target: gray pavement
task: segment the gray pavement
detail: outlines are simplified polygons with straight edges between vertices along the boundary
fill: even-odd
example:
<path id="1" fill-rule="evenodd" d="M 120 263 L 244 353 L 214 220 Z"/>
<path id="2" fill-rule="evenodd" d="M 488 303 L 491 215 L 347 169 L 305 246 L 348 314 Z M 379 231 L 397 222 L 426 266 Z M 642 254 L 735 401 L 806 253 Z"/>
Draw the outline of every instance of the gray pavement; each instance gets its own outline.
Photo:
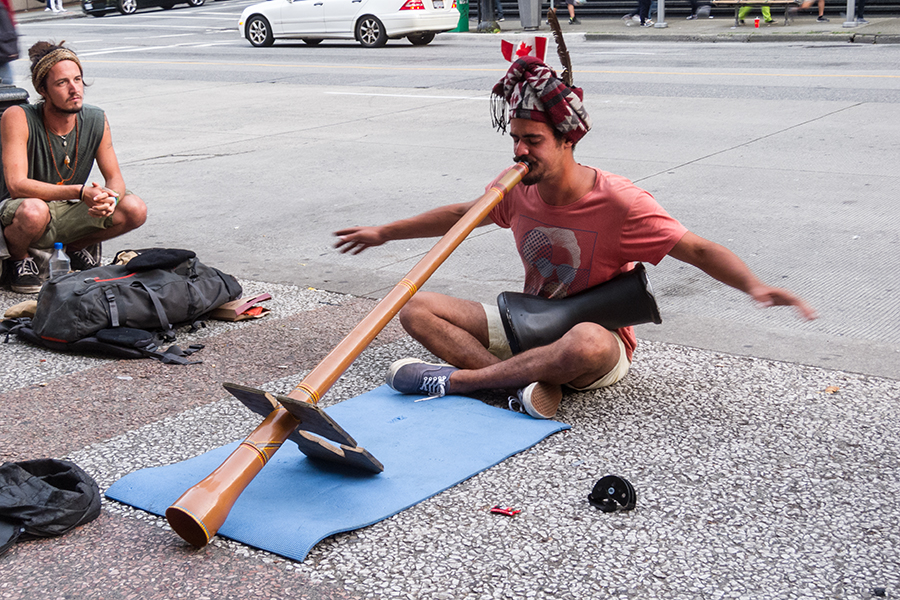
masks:
<path id="1" fill-rule="evenodd" d="M 889 257 L 895 237 L 894 180 L 871 165 L 894 142 L 879 129 L 895 104 L 867 105 L 868 125 L 848 106 L 812 101 L 769 127 L 768 103 L 744 111 L 738 98 L 706 104 L 728 115 L 739 111 L 752 140 L 733 130 L 712 152 L 708 139 L 678 121 L 662 132 L 639 130 L 632 111 L 658 124 L 666 111 L 688 112 L 690 99 L 629 106 L 630 96 L 610 94 L 605 134 L 617 138 L 636 131 L 634 145 L 611 157 L 599 136 L 579 149 L 584 160 L 644 180 L 693 221 L 734 209 L 712 205 L 724 181 L 734 183 L 743 168 L 765 169 L 767 158 L 820 148 L 830 133 L 861 126 L 845 138 L 864 162 L 825 178 L 821 170 L 796 170 L 788 195 L 805 208 L 824 206 L 836 217 L 792 222 L 792 206 L 765 207 L 786 230 L 739 220 L 734 228 L 741 255 L 772 264 L 766 275 L 791 274 L 791 283 L 830 309 L 817 325 L 794 326 L 790 316 L 736 317 L 749 311 L 735 295 L 695 315 L 701 282 L 674 269 L 653 274 L 665 303 L 665 334 L 646 328 L 631 375 L 611 390 L 567 395 L 558 418 L 573 428 L 387 521 L 322 541 L 300 565 L 220 538 L 199 552 L 188 547 L 161 520 L 107 501 L 100 519 L 60 538 L 22 543 L 0 559 L 0 599 L 52 598 L 430 598 L 859 599 L 900 596 L 900 468 L 896 343 L 884 331 L 897 311 L 890 272 L 877 298 L 883 307 L 862 306 L 826 278 L 851 253 L 857 260 Z M 202 365 L 182 367 L 51 354 L 13 341 L 0 347 L 0 461 L 67 456 L 88 470 L 103 488 L 135 469 L 177 461 L 245 436 L 259 419 L 226 396 L 220 382 L 231 381 L 286 393 L 371 309 L 380 293 L 412 264 L 424 243 L 350 259 L 297 254 L 287 267 L 274 264 L 287 247 L 266 211 L 222 216 L 210 239 L 228 235 L 230 247 L 217 246 L 175 209 L 186 199 L 164 197 L 172 179 L 187 187 L 194 210 L 213 212 L 235 181 L 252 181 L 254 165 L 276 165 L 286 151 L 300 147 L 321 178 L 294 192 L 316 198 L 316 186 L 338 187 L 348 174 L 327 169 L 348 152 L 379 148 L 389 161 L 406 165 L 400 144 L 367 145 L 365 137 L 386 138 L 430 106 L 396 97 L 352 104 L 365 131 L 328 113 L 336 124 L 297 127 L 257 140 L 258 121 L 235 118 L 259 101 L 259 84 L 230 86 L 227 101 L 215 81 L 170 82 L 163 91 L 207 112 L 194 118 L 159 108 L 160 96 L 142 97 L 139 82 L 98 79 L 90 93 L 103 94 L 118 136 L 147 132 L 117 146 L 124 165 L 153 204 L 158 223 L 121 243 L 176 245 L 203 242 L 202 260 L 238 273 L 247 293 L 270 291 L 272 315 L 243 325 L 217 322 L 198 332 L 180 332 L 179 343 L 205 342 Z M 400 356 L 428 357 L 393 322 L 325 397 L 325 407 L 380 385 L 387 365 Z M 422 181 L 405 182 L 400 197 L 451 187 L 437 202 L 484 184 L 509 157 L 491 133 L 476 132 L 484 165 L 448 158 L 446 173 L 473 169 L 464 186 L 441 185 L 442 172 L 422 169 Z M 629 478 L 637 490 L 638 507 L 631 513 L 601 514 L 585 500 L 595 481 L 609 472 Z M 305 224 L 319 254 L 329 253 L 329 232 L 352 217 L 381 217 L 397 207 L 366 205 L 364 197 Z M 288 82 L 265 90 L 276 121 L 290 123 L 289 103 L 322 105 L 322 85 Z M 881 196 L 857 209 L 848 193 L 827 204 L 818 194 L 852 178 L 854 191 L 874 180 Z M 460 250 L 465 264 L 499 254 L 504 232 L 488 231 Z M 582 24 L 584 35 L 666 36 L 675 31 L 636 28 L 599 20 Z M 377 162 L 359 176 L 379 194 L 396 185 L 403 173 Z M 799 230 L 824 227 L 823 242 L 796 259 L 766 247 L 817 239 Z M 450 133 L 432 153 L 424 142 L 410 142 L 423 161 L 469 148 Z M 673 166 L 654 146 L 661 136 L 680 141 L 692 165 Z M 262 200 L 297 175 L 272 173 L 270 182 L 254 181 Z M 445 288 L 474 291 L 452 267 L 439 276 Z M 720 36 L 731 28 L 719 17 L 704 23 L 684 22 Z M 492 285 L 508 284 L 515 276 L 480 265 Z M 859 232 L 880 242 L 853 254 L 851 237 Z M 496 503 L 523 509 L 512 520 L 487 512 Z M 802 131 L 812 107 L 826 128 Z M 874 333 L 863 328 L 865 308 L 880 325 Z M 0 306 L 9 306 L 23 298 L 0 290 Z M 479 395 L 490 404 L 505 405 L 505 393 Z M 256 219 L 267 224 L 266 237 L 251 234 Z M 675 193 L 690 181 L 696 202 Z M 281 196 L 282 204 L 299 211 L 300 201 Z M 855 329 L 840 328 L 850 313 Z M 820 36 L 843 35 L 832 26 Z M 472 132 L 470 122 L 450 130 Z M 733 188 L 766 185 L 755 180 Z M 365 446 L 365 432 L 351 432 Z"/>

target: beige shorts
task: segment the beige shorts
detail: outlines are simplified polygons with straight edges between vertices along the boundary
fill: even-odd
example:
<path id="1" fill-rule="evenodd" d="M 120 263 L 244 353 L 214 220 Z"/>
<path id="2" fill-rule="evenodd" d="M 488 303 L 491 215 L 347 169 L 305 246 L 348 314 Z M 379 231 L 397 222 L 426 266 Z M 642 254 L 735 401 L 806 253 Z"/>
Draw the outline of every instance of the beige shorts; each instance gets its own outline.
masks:
<path id="1" fill-rule="evenodd" d="M 54 242 L 71 243 L 99 230 L 106 229 L 114 223 L 112 215 L 105 217 L 93 217 L 88 214 L 88 208 L 86 204 L 76 201 L 52 201 L 47 203 L 50 213 L 50 222 L 44 233 L 31 247 L 42 249 L 53 248 Z M 16 211 L 24 199 L 8 199 L 0 211 L 0 223 L 7 228 L 12 222 Z"/>
<path id="2" fill-rule="evenodd" d="M 500 312 L 497 306 L 482 303 L 487 318 L 489 337 L 488 351 L 502 360 L 510 358 L 513 354 L 504 328 Z M 620 354 L 619 359 L 615 367 L 605 375 L 586 387 L 578 388 L 570 385 L 566 387 L 579 391 L 587 391 L 610 386 L 621 380 L 627 374 L 631 364 L 627 357 L 627 353 L 623 341 L 616 332 L 612 332 L 618 343 Z"/>

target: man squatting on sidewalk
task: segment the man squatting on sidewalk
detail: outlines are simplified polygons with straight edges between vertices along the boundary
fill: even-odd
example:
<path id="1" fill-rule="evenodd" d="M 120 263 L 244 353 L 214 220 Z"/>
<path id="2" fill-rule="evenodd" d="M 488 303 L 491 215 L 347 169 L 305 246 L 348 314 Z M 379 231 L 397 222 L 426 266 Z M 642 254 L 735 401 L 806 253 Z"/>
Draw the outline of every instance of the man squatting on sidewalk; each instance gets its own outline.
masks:
<path id="1" fill-rule="evenodd" d="M 576 144 L 590 130 L 591 120 L 582 104 L 583 90 L 566 86 L 550 68 L 534 57 L 524 57 L 513 63 L 505 77 L 493 87 L 494 124 L 504 132 L 508 124 L 516 160 L 527 159 L 531 170 L 518 186 L 514 187 L 480 225 L 493 223 L 512 230 L 526 271 L 524 292 L 557 299 L 597 285 L 633 268 L 635 260 L 657 264 L 667 255 L 695 266 L 714 278 L 745 293 L 762 306 L 793 305 L 805 319 L 815 319 L 815 310 L 789 291 L 764 284 L 731 250 L 693 234 L 665 211 L 652 196 L 623 177 L 577 163 L 572 155 Z M 627 375 L 637 340 L 632 326 L 612 331 L 593 323 L 579 323 L 555 342 L 512 356 L 497 307 L 435 293 L 421 292 L 412 297 L 399 315 L 402 327 L 428 350 L 452 366 L 431 364 L 408 358 L 391 364 L 386 382 L 401 393 L 431 395 L 462 394 L 485 389 L 518 389 L 518 404 L 533 418 L 553 418 L 562 398 L 561 384 L 578 391 L 610 386 Z M 336 232 L 336 248 L 355 254 L 391 240 L 443 236 L 476 201 L 441 207 L 381 226 L 347 228 Z"/>
<path id="2" fill-rule="evenodd" d="M 28 248 L 52 249 L 56 241 L 66 245 L 73 270 L 84 270 L 98 265 L 86 247 L 121 235 L 142 225 L 146 219 L 146 206 L 140 198 L 126 189 L 112 141 L 110 127 L 103 110 L 83 103 L 85 87 L 82 66 L 76 54 L 64 46 L 41 41 L 30 47 L 32 84 L 42 99 L 37 103 L 9 107 L 1 118 L 3 179 L 0 188 L 0 223 L 13 267 L 11 287 L 16 293 L 38 293 L 43 282 L 34 259 L 28 253 Z M 104 179 L 104 186 L 87 181 L 95 161 Z"/>

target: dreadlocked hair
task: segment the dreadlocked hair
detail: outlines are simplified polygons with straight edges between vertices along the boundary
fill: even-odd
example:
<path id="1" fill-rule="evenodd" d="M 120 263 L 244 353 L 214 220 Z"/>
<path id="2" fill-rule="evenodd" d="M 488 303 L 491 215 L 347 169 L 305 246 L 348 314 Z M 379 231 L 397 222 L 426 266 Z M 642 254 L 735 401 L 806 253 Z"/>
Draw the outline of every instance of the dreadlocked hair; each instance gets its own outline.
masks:
<path id="1" fill-rule="evenodd" d="M 28 55 L 31 62 L 31 69 L 33 69 L 40 60 L 42 58 L 51 52 L 57 49 L 64 48 L 64 40 L 57 44 L 47 41 L 40 41 L 36 43 L 29 48 Z"/>

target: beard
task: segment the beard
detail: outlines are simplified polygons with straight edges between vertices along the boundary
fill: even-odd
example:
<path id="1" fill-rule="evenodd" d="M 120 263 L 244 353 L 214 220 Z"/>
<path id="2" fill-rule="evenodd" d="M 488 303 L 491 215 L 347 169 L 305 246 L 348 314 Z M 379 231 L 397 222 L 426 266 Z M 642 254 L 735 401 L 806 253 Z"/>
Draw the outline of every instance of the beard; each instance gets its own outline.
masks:
<path id="1" fill-rule="evenodd" d="M 79 100 L 75 108 L 67 106 L 59 106 L 54 103 L 53 108 L 58 112 L 66 114 L 76 114 L 81 112 L 83 105 L 83 101 Z"/>
<path id="2" fill-rule="evenodd" d="M 58 114 L 75 114 L 80 113 L 83 107 L 83 97 L 76 101 L 76 105 L 65 105 L 61 106 L 52 98 L 45 96 L 44 95 L 43 100 L 44 109 L 49 110 Z"/>
<path id="3" fill-rule="evenodd" d="M 529 166 L 529 172 L 522 178 L 521 183 L 525 185 L 533 185 L 540 182 L 543 178 L 543 174 L 539 171 L 536 170 L 537 165 L 534 159 L 518 156 L 513 158 L 515 162 L 526 162 Z"/>

